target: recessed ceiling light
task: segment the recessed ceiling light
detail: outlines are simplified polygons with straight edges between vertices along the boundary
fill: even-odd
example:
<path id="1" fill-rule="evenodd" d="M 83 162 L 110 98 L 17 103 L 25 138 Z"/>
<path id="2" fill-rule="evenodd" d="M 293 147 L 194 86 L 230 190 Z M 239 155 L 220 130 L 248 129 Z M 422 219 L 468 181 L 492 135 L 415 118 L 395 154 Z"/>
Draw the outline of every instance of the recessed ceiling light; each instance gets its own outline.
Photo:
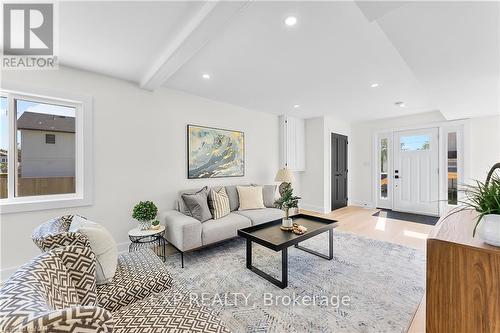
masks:
<path id="1" fill-rule="evenodd" d="M 298 104 L 293 105 L 294 108 L 300 108 L 300 105 Z"/>
<path id="2" fill-rule="evenodd" d="M 406 107 L 405 103 L 401 101 L 400 101 L 393 103 L 397 106 L 402 107 Z"/>
<path id="3" fill-rule="evenodd" d="M 290 16 L 285 19 L 285 24 L 288 26 L 294 26 L 297 22 L 297 18 L 294 16 Z"/>
<path id="4" fill-rule="evenodd" d="M 379 84 L 378 83 L 374 83 L 370 85 L 371 88 L 375 88 L 379 86 Z"/>
<path id="5" fill-rule="evenodd" d="M 210 79 L 211 76 L 209 75 L 211 74 L 205 73 L 203 75 L 202 73 L 202 78 L 207 80 Z"/>

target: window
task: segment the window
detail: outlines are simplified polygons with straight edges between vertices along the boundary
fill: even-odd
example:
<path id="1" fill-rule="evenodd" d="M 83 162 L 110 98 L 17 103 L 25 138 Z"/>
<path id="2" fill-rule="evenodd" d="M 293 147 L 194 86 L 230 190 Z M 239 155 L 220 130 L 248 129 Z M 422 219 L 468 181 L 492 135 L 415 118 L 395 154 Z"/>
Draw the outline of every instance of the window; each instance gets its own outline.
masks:
<path id="1" fill-rule="evenodd" d="M 72 106 L 43 103 L 26 99 L 14 99 L 17 136 L 16 135 L 17 158 L 17 174 L 15 178 L 15 191 L 14 196 L 35 196 L 57 194 L 75 193 L 75 176 L 76 172 L 75 165 L 76 156 L 75 141 L 75 121 L 76 107 Z M 54 131 L 58 133 L 59 140 L 56 144 Z M 45 144 L 41 143 L 45 140 Z"/>
<path id="2" fill-rule="evenodd" d="M 402 136 L 400 139 L 401 151 L 417 151 L 426 150 L 430 149 L 430 143 L 431 139 L 430 136 L 426 135 L 416 135 L 414 136 Z"/>
<path id="3" fill-rule="evenodd" d="M 457 151 L 457 132 L 449 132 L 447 136 L 447 190 L 448 204 L 453 205 L 458 205 L 458 190 L 457 186 L 458 174 Z"/>
<path id="4" fill-rule="evenodd" d="M 1 91 L 0 126 L 1 130 L 0 143 L 0 197 L 1 213 L 10 212 L 85 205 L 90 202 L 91 170 L 84 165 L 91 165 L 91 145 L 84 140 L 84 134 L 89 135 L 91 122 L 90 103 L 87 97 L 79 101 L 45 97 L 9 91 Z"/>
<path id="5" fill-rule="evenodd" d="M 1 95 L 0 100 L 0 199 L 7 198 L 8 178 L 8 152 L 9 148 L 8 131 L 8 124 L 7 101 L 7 97 Z"/>
<path id="6" fill-rule="evenodd" d="M 388 194 L 388 139 L 386 138 L 382 138 L 380 142 L 380 194 L 381 198 L 387 198 Z"/>
<path id="7" fill-rule="evenodd" d="M 45 137 L 45 143 L 48 144 L 55 144 L 55 134 L 46 134 Z"/>

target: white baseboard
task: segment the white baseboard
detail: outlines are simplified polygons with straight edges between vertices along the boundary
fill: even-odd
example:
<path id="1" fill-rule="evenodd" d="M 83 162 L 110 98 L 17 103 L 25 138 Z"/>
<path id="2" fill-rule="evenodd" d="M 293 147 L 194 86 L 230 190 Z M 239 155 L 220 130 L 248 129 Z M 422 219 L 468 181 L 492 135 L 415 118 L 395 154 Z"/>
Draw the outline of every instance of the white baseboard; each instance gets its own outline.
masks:
<path id="1" fill-rule="evenodd" d="M 312 211 L 317 213 L 324 214 L 329 213 L 329 211 L 325 209 L 325 207 L 314 205 L 309 204 L 305 203 L 301 203 L 300 205 L 300 209 L 302 209 Z"/>
<path id="2" fill-rule="evenodd" d="M 349 200 L 348 205 L 349 206 L 356 206 L 366 208 L 372 208 L 370 209 L 376 208 L 375 204 L 371 202 L 358 201 L 354 200 Z"/>
<path id="3" fill-rule="evenodd" d="M 117 249 L 119 254 L 128 252 L 130 242 L 124 242 L 122 243 L 118 243 L 117 245 Z"/>

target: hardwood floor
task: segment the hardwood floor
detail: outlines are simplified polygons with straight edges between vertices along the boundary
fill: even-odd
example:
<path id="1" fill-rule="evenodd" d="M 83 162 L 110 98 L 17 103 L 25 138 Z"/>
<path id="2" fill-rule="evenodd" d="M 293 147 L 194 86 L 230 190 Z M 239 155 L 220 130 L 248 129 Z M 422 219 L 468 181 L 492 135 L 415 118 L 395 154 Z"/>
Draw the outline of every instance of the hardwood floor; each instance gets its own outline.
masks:
<path id="1" fill-rule="evenodd" d="M 411 222 L 391 219 L 384 217 L 384 213 L 377 217 L 371 216 L 379 210 L 377 209 L 370 209 L 353 206 L 350 206 L 333 211 L 327 214 L 321 214 L 301 209 L 301 213 L 339 220 L 338 230 L 350 232 L 374 239 L 395 243 L 425 251 L 426 249 L 426 239 L 433 226 Z M 425 333 L 425 297 L 416 312 L 412 322 L 407 333 Z"/>

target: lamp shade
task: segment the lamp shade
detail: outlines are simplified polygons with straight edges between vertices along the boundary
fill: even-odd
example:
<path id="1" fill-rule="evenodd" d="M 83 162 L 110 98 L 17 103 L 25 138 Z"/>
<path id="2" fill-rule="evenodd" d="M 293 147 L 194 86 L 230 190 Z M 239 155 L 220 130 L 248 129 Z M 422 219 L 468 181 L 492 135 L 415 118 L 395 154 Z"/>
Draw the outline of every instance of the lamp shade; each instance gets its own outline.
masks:
<path id="1" fill-rule="evenodd" d="M 280 169 L 279 169 L 276 175 L 275 180 L 277 182 L 282 182 L 291 183 L 295 181 L 295 178 L 292 171 L 288 169 L 284 168 Z"/>

